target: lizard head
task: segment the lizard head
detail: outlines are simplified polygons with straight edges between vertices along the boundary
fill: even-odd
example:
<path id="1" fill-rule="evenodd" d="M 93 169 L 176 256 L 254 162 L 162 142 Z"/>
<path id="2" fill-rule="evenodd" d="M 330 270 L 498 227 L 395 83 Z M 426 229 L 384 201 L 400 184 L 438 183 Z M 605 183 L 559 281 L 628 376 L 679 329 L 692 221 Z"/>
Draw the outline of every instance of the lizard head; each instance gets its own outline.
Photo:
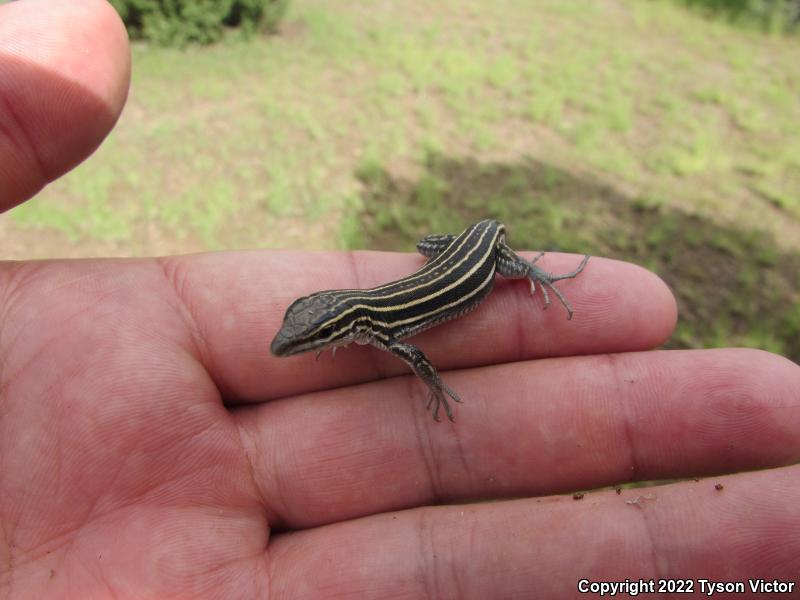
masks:
<path id="1" fill-rule="evenodd" d="M 351 338 L 348 317 L 342 314 L 342 302 L 332 291 L 323 291 L 298 299 L 287 308 L 281 328 L 271 343 L 271 353 L 277 356 L 288 356 L 346 342 Z"/>

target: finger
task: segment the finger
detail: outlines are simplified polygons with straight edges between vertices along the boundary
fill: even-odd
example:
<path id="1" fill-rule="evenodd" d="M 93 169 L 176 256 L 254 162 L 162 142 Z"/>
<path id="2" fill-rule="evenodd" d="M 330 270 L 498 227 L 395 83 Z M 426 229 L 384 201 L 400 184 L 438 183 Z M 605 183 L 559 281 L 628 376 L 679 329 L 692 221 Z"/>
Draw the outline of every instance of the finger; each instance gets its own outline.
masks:
<path id="1" fill-rule="evenodd" d="M 22 1 L 0 5 L 0 190 L 0 211 L 8 209 L 33 195 L 50 181 L 72 168 L 93 152 L 113 126 L 124 104 L 128 88 L 130 61 L 127 35 L 116 12 L 108 3 L 101 0 L 83 0 L 70 2 Z"/>
<path id="2" fill-rule="evenodd" d="M 580 503 L 566 497 L 421 509 L 382 515 L 273 538 L 268 550 L 274 577 L 270 583 L 275 598 L 359 597 L 364 599 L 392 597 L 497 598 L 585 598 L 578 588 L 579 581 L 693 580 L 694 592 L 701 592 L 699 580 L 742 581 L 750 592 L 748 578 L 794 582 L 792 592 L 797 593 L 800 568 L 800 466 L 653 488 L 588 494 Z"/>
<path id="3" fill-rule="evenodd" d="M 271 523 L 292 528 L 322 524 L 380 512 L 442 502 L 548 494 L 589 489 L 626 482 L 699 476 L 786 465 L 800 460 L 800 368 L 784 358 L 754 350 L 648 352 L 544 360 L 447 373 L 447 381 L 465 400 L 457 408 L 456 423 L 434 423 L 424 408 L 424 391 L 410 376 L 274 402 L 236 413 L 263 497 L 272 499 Z"/>
<path id="4" fill-rule="evenodd" d="M 200 328 L 207 348 L 206 365 L 230 401 L 239 400 L 255 401 L 367 381 L 408 372 L 406 365 L 386 352 L 366 347 L 353 347 L 336 355 L 335 361 L 328 356 L 316 361 L 313 353 L 280 359 L 269 355 L 269 344 L 280 327 L 285 310 L 296 297 L 323 289 L 369 287 L 407 275 L 423 264 L 424 259 L 410 254 L 273 252 L 214 254 L 168 259 L 164 263 Z M 557 284 L 572 303 L 576 314 L 570 322 L 559 304 L 544 310 L 541 297 L 531 297 L 527 282 L 497 279 L 495 290 L 477 310 L 461 319 L 443 324 L 413 338 L 438 369 L 483 365 L 545 356 L 647 349 L 664 341 L 674 326 L 676 315 L 675 301 L 665 284 L 656 276 L 635 265 L 593 257 L 580 277 Z M 573 269 L 581 257 L 549 253 L 541 262 L 546 270 L 561 272 Z"/>

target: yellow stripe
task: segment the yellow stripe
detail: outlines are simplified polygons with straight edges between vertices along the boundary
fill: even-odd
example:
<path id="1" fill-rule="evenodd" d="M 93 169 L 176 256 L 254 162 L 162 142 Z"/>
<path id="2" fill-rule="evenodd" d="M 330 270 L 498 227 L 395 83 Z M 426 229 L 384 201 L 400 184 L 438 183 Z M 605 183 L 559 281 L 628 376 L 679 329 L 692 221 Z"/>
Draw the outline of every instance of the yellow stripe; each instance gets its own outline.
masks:
<path id="1" fill-rule="evenodd" d="M 486 226 L 487 220 L 474 225 L 462 232 L 463 238 L 457 247 L 446 250 L 415 273 L 406 278 L 367 290 L 352 290 L 354 293 L 364 291 L 366 295 L 345 297 L 339 304 L 353 300 L 382 300 L 415 291 L 423 287 L 433 285 L 445 278 L 457 268 L 473 257 L 491 228 Z M 413 306 L 427 302 L 447 292 L 461 284 L 476 272 L 483 265 L 494 250 L 497 242 L 504 230 L 502 224 L 497 224 L 494 239 L 482 256 L 475 260 L 472 268 L 457 280 L 432 293 L 404 304 L 385 307 L 378 307 L 368 303 L 354 305 L 319 326 L 306 337 L 306 344 L 334 343 L 339 336 L 346 337 L 354 321 L 347 322 L 324 340 L 314 339 L 319 332 L 340 322 L 355 311 L 364 308 L 370 311 L 387 312 L 401 312 Z M 494 276 L 494 268 L 488 277 L 476 288 L 469 293 L 445 305 L 437 307 L 427 313 L 392 322 L 378 321 L 371 317 L 367 317 L 370 323 L 390 330 L 396 327 L 426 320 L 429 317 L 442 313 L 468 300 L 481 291 Z M 438 259 L 443 262 L 457 256 L 482 224 L 479 238 L 465 253 L 459 261 L 425 283 L 385 295 L 374 294 L 375 292 L 405 283 L 432 273 L 431 265 Z M 350 290 L 336 290 L 332 293 L 346 292 Z"/>
<path id="2" fill-rule="evenodd" d="M 423 303 L 444 293 L 457 286 L 470 276 L 483 265 L 486 259 L 494 250 L 494 244 L 489 244 L 486 252 L 465 275 L 446 287 L 440 289 L 429 295 L 401 305 L 393 305 L 385 307 L 377 307 L 366 304 L 357 304 L 340 313 L 334 318 L 323 323 L 307 337 L 311 339 L 321 330 L 338 322 L 359 308 L 367 308 L 373 311 L 383 312 L 400 311 L 415 305 Z M 469 251 L 464 258 L 453 267 L 458 266 L 470 258 L 480 245 L 489 230 L 487 227 L 481 234 L 479 240 Z M 453 269 L 450 269 L 434 280 L 413 288 L 404 289 L 401 293 L 407 293 L 419 288 L 430 284 L 445 277 Z M 360 297 L 366 300 L 375 298 L 371 295 Z M 329 340 L 344 329 L 343 328 L 327 338 Z M 383 299 L 392 296 L 379 296 Z M 432 314 L 441 310 L 437 308 Z M 348 297 L 348 301 L 354 299 Z"/>
<path id="3" fill-rule="evenodd" d="M 435 270 L 433 267 L 438 266 L 438 263 L 448 259 L 455 255 L 457 255 L 470 238 L 474 230 L 468 235 L 464 236 L 457 248 L 449 248 L 429 261 L 421 268 L 416 272 L 404 278 L 376 287 L 367 290 L 359 289 L 349 289 L 335 290 L 338 292 L 343 292 L 347 293 L 367 291 L 372 292 L 377 292 L 395 286 L 399 283 L 406 283 L 417 279 Z M 482 221 L 465 229 L 459 236 L 463 235 L 471 228 L 475 228 L 485 222 Z M 412 290 L 417 288 L 408 288 Z M 435 279 L 430 280 L 435 282 Z"/>
<path id="4" fill-rule="evenodd" d="M 478 269 L 484 265 L 487 258 L 494 250 L 494 243 L 488 246 L 486 253 L 477 260 L 471 269 L 452 283 L 428 295 L 403 304 L 385 307 L 378 307 L 361 304 L 353 307 L 368 308 L 373 311 L 386 312 L 393 310 L 402 310 L 428 301 L 439 296 L 456 287 L 475 273 Z M 485 237 L 488 230 L 487 228 L 482 234 L 474 248 L 461 260 L 453 266 L 451 270 L 445 273 L 450 272 L 468 260 L 474 250 L 478 248 Z M 404 290 L 399 293 L 408 293 L 434 282 L 429 282 L 422 285 Z M 399 294 L 390 294 L 392 295 L 380 296 L 381 301 L 382 300 Z M 444 278 L 444 275 L 438 279 Z"/>
<path id="5" fill-rule="evenodd" d="M 374 292 L 392 286 L 410 281 L 416 277 L 414 275 L 377 288 L 371 288 L 367 290 L 355 290 L 367 292 L 365 295 L 357 296 L 348 296 L 344 301 L 376 299 L 383 300 L 412 292 L 423 287 L 431 285 L 442 279 L 448 274 L 469 260 L 472 255 L 478 248 L 486 236 L 488 229 L 483 230 L 476 244 L 465 253 L 464 257 L 448 269 L 429 281 L 414 287 L 405 288 L 393 293 L 382 295 L 374 294 Z M 437 292 L 434 295 L 425 297 L 420 301 L 424 301 L 448 290 L 459 283 L 475 270 L 475 268 L 466 276 L 461 278 L 456 283 Z M 373 310 L 393 310 L 397 308 L 401 309 L 419 303 L 419 301 L 402 305 L 396 305 L 391 307 L 379 308 L 372 307 Z M 486 258 L 485 254 L 475 266 L 480 266 Z M 447 253 L 448 257 L 457 254 L 457 250 L 452 253 Z M 494 249 L 494 244 L 489 249 L 490 252 Z M 467 236 L 464 241 L 465 242 L 471 236 Z"/>
<path id="6" fill-rule="evenodd" d="M 441 295 L 459 285 L 475 273 L 480 267 L 484 265 L 487 258 L 494 249 L 494 244 L 490 244 L 486 252 L 467 273 L 449 285 L 436 291 L 429 295 L 401 305 L 394 305 L 386 307 L 377 307 L 366 304 L 354 305 L 334 318 L 322 324 L 307 338 L 313 340 L 317 332 L 338 322 L 346 316 L 360 308 L 366 308 L 372 311 L 384 312 L 401 311 L 408 308 L 428 301 Z M 390 329 L 397 326 L 415 322 L 444 311 L 472 297 L 481 290 L 494 275 L 494 269 L 487 278 L 474 290 L 468 294 L 450 303 L 436 308 L 430 312 L 390 323 L 383 321 L 378 321 L 370 317 L 372 323 L 383 326 Z M 344 331 L 349 330 L 350 322 L 326 338 L 325 342 L 333 340 Z M 482 232 L 478 242 L 473 249 L 478 248 L 485 237 L 488 229 Z M 455 266 L 461 265 L 472 253 L 471 249 L 469 254 Z M 402 292 L 409 292 L 417 288 L 410 288 Z M 370 299 L 369 295 L 365 299 Z"/>
<path id="7" fill-rule="evenodd" d="M 496 274 L 492 270 L 483 282 L 468 294 L 452 302 L 439 307 L 427 313 L 406 319 L 392 322 L 393 323 L 371 319 L 372 323 L 383 326 L 388 329 L 422 320 L 447 310 L 471 298 L 484 289 Z M 334 340 L 339 333 L 346 328 L 342 328 L 327 338 L 326 342 Z"/>

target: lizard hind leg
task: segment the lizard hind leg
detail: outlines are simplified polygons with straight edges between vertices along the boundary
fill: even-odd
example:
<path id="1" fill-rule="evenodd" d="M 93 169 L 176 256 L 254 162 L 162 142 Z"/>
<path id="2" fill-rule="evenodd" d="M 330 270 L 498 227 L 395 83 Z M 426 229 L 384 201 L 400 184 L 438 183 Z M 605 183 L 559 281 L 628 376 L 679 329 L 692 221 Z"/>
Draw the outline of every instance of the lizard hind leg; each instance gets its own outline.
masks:
<path id="1" fill-rule="evenodd" d="M 457 235 L 453 234 L 436 234 L 432 235 L 429 235 L 421 239 L 417 244 L 417 251 L 424 256 L 430 258 L 434 257 L 440 254 L 456 239 Z"/>
<path id="2" fill-rule="evenodd" d="M 540 252 L 533 261 L 528 261 L 522 258 L 503 242 L 498 245 L 497 270 L 501 275 L 510 278 L 528 278 L 531 286 L 531 293 L 535 294 L 535 288 L 537 281 L 541 289 L 546 307 L 550 304 L 548 289 L 554 293 L 567 311 L 569 320 L 573 315 L 573 310 L 570 304 L 559 290 L 553 285 L 556 281 L 574 278 L 583 271 L 590 257 L 586 254 L 579 266 L 573 271 L 563 274 L 555 274 L 549 273 L 537 267 L 534 263 L 540 259 L 544 253 Z"/>

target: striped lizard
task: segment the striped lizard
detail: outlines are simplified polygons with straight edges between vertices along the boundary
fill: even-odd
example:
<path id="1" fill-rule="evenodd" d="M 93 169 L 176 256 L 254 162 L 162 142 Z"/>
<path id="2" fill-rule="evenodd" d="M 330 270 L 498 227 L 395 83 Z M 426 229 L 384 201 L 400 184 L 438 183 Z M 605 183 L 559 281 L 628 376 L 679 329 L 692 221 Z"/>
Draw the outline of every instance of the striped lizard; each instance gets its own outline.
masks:
<path id="1" fill-rule="evenodd" d="M 576 277 L 586 266 L 589 256 L 585 256 L 579 266 L 569 273 L 557 275 L 543 271 L 535 265 L 544 252 L 528 262 L 517 254 L 505 243 L 505 226 L 496 220 L 486 219 L 468 227 L 461 234 L 428 235 L 417 244 L 418 251 L 429 260 L 416 272 L 399 280 L 368 289 L 349 289 L 322 291 L 298 299 L 288 307 L 281 328 L 270 345 L 275 356 L 288 356 L 308 351 L 340 346 L 353 342 L 372 345 L 388 351 L 405 361 L 430 390 L 428 409 L 433 405 L 433 418 L 438 421 L 439 408 L 442 404 L 449 419 L 455 421 L 447 396 L 460 403 L 460 397 L 446 385 L 426 356 L 416 346 L 400 341 L 436 325 L 461 316 L 477 307 L 491 291 L 496 272 L 508 278 L 529 280 L 531 294 L 535 294 L 537 281 L 541 287 L 546 308 L 550 302 L 548 289 L 554 293 L 572 318 L 573 312 L 569 303 L 553 284 L 557 281 Z"/>

